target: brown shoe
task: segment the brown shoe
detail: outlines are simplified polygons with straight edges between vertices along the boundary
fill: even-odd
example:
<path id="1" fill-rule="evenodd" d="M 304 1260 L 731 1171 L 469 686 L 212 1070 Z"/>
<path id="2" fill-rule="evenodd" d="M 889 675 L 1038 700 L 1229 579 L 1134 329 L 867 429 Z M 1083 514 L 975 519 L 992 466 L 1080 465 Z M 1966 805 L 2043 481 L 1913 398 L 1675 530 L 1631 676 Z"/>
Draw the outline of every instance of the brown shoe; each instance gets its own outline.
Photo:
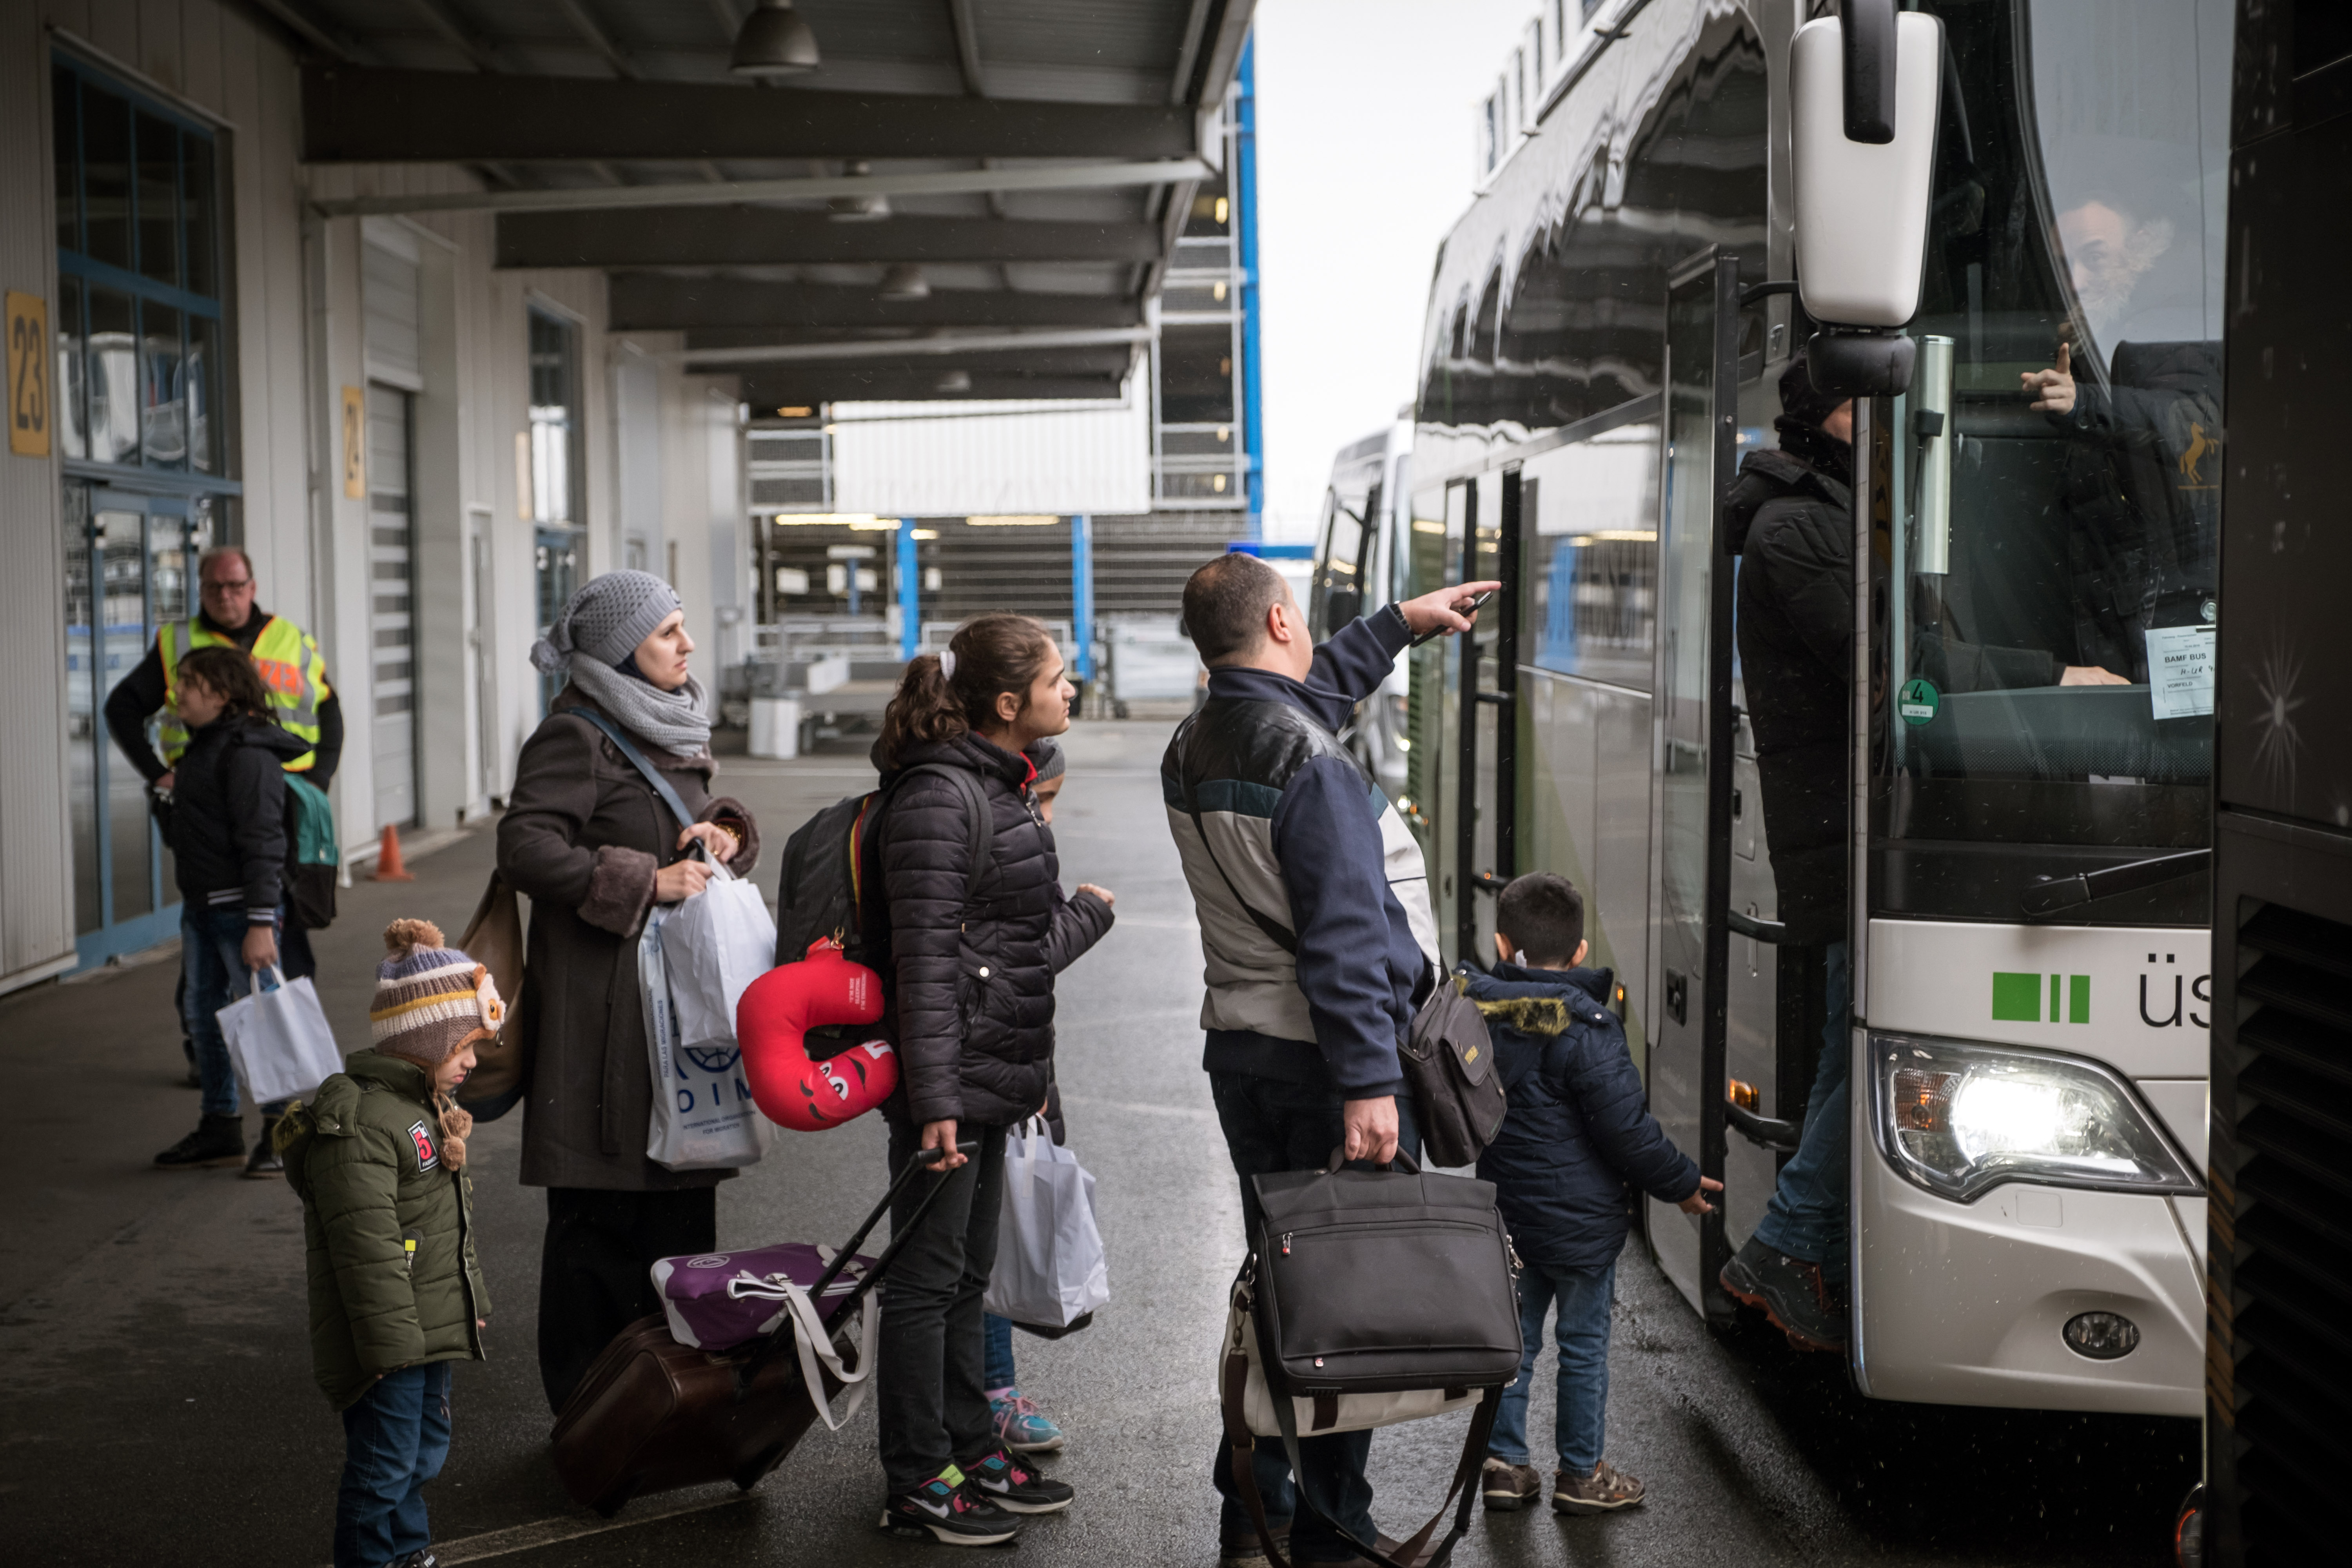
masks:
<path id="1" fill-rule="evenodd" d="M 1485 1509 L 1490 1511 L 1516 1511 L 1532 1506 L 1540 1496 L 1540 1476 L 1532 1465 L 1512 1463 L 1500 1458 L 1489 1457 L 1484 1462 L 1481 1479 L 1482 1498 Z"/>
<path id="2" fill-rule="evenodd" d="M 1253 1528 L 1238 1538 L 1220 1542 L 1219 1568 L 1271 1568 L 1256 1531 Z M 1291 1525 L 1286 1521 L 1276 1524 L 1270 1521 L 1269 1528 L 1277 1550 L 1286 1555 Z"/>
<path id="3" fill-rule="evenodd" d="M 1641 1504 L 1645 1489 L 1642 1481 L 1620 1472 L 1604 1460 L 1597 1465 L 1593 1476 L 1579 1479 L 1564 1469 L 1556 1471 L 1553 1510 L 1567 1514 L 1594 1514 Z"/>

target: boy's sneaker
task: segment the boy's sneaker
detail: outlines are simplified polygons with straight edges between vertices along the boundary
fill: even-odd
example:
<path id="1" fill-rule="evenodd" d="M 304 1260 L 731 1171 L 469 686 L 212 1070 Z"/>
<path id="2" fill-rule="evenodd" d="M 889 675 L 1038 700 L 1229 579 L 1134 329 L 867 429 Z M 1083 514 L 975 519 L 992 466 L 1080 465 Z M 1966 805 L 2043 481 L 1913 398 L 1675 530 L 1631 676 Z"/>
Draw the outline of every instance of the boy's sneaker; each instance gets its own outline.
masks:
<path id="1" fill-rule="evenodd" d="M 1039 1514 L 1061 1511 L 1075 1499 L 1075 1488 L 1045 1477 L 1001 1447 L 963 1468 L 966 1488 L 1010 1513 Z"/>
<path id="2" fill-rule="evenodd" d="M 1615 1469 L 1606 1460 L 1597 1463 L 1593 1475 L 1579 1479 L 1564 1468 L 1556 1471 L 1553 1510 L 1565 1514 L 1594 1514 L 1641 1504 L 1645 1489 L 1642 1482 Z"/>
<path id="3" fill-rule="evenodd" d="M 438 1559 L 429 1548 L 417 1550 L 393 1561 L 388 1568 L 438 1568 Z"/>
<path id="4" fill-rule="evenodd" d="M 275 1148 L 273 1135 L 278 1124 L 278 1117 L 264 1118 L 259 1136 L 244 1165 L 243 1175 L 249 1178 L 280 1177 L 285 1173 L 284 1163 Z M 393 1568 L 430 1568 L 429 1564 L 420 1563 L 413 1564 L 405 1558 L 396 1562 Z"/>
<path id="5" fill-rule="evenodd" d="M 1484 1506 L 1489 1511 L 1515 1511 L 1531 1506 L 1540 1495 L 1540 1476 L 1531 1465 L 1512 1463 L 1503 1458 L 1489 1456 L 1484 1462 L 1481 1485 Z"/>
<path id="6" fill-rule="evenodd" d="M 1005 1447 L 1016 1454 L 1060 1452 L 1066 1447 L 1066 1436 L 1055 1422 L 1041 1412 L 1034 1403 L 1010 1386 L 990 1398 L 992 1430 Z"/>
<path id="7" fill-rule="evenodd" d="M 1720 1272 L 1719 1280 L 1726 1291 L 1745 1304 L 1761 1310 L 1797 1349 L 1843 1353 L 1847 1347 L 1846 1312 L 1836 1300 L 1820 1265 L 1796 1259 L 1751 1237 Z"/>
<path id="8" fill-rule="evenodd" d="M 240 1116 L 204 1115 L 196 1130 L 154 1158 L 153 1164 L 167 1168 L 190 1168 L 205 1165 L 224 1166 L 242 1163 L 247 1154 Z"/>
<path id="9" fill-rule="evenodd" d="M 953 1465 L 917 1489 L 887 1498 L 878 1529 L 898 1538 L 970 1547 L 993 1546 L 1009 1542 L 1017 1537 L 1018 1522 L 1012 1515 L 967 1486 L 965 1475 Z"/>

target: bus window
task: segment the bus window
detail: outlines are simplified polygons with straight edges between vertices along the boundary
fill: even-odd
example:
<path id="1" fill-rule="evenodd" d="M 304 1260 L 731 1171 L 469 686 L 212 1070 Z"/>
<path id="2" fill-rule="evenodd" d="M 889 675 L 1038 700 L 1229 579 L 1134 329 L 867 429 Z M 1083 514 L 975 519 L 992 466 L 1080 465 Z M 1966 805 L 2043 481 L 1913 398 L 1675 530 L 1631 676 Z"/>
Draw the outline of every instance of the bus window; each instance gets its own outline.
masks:
<path id="1" fill-rule="evenodd" d="M 1573 445 L 1540 454 L 1526 462 L 1522 483 L 1539 499 L 1532 516 L 1522 519 L 1523 647 L 1532 651 L 1528 661 L 1540 668 L 1646 689 L 1652 683 L 1655 600 L 1659 435 L 1654 398 L 1641 400 L 1640 418 Z"/>
<path id="2" fill-rule="evenodd" d="M 2071 847 L 2068 872 L 2207 842 L 2221 442 L 2221 331 L 2230 56 L 2229 0 L 2012 0 L 2012 27 L 1982 26 L 1984 5 L 1948 4 L 1961 133 L 1947 117 L 1921 313 L 1911 328 L 1929 373 L 1887 409 L 1873 459 L 1897 511 L 1881 546 L 1891 581 L 1873 681 L 1886 739 L 1880 830 L 1906 866 L 1883 877 L 1877 905 L 1889 911 L 2016 919 L 2019 887 L 2055 869 L 2047 852 L 2026 851 L 1962 868 L 1935 840 Z M 2202 881 L 2186 881 L 2089 910 L 2087 919 L 2204 921 Z"/>
<path id="3" fill-rule="evenodd" d="M 1344 626 L 1360 613 L 1363 595 L 1361 571 L 1366 531 L 1367 498 L 1361 491 L 1348 493 L 1336 488 L 1327 493 L 1327 521 L 1319 554 L 1320 566 L 1310 622 L 1310 633 L 1319 640 Z"/>

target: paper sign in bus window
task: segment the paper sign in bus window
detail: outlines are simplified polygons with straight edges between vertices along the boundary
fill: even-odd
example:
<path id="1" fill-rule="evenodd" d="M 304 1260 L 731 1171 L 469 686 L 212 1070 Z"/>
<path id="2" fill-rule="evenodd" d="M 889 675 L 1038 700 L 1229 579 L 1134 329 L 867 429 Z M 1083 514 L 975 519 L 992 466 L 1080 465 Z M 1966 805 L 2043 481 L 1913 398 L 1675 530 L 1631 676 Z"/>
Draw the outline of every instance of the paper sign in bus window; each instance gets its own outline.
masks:
<path id="1" fill-rule="evenodd" d="M 2145 634 L 2153 717 L 2161 720 L 2209 715 L 2213 711 L 2216 628 L 2211 625 L 2149 628 Z"/>

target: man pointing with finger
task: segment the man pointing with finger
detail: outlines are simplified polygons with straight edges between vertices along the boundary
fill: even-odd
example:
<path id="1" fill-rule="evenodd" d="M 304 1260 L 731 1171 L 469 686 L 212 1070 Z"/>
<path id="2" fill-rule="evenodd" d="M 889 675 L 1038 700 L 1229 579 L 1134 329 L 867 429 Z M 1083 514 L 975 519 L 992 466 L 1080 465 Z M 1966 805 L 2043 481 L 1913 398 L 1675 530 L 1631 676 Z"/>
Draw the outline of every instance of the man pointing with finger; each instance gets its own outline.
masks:
<path id="1" fill-rule="evenodd" d="M 1373 693 L 1414 636 L 1467 629 L 1472 621 L 1454 607 L 1500 585 L 1475 582 L 1392 605 L 1347 625 L 1318 648 L 1284 578 L 1256 557 L 1231 552 L 1197 570 L 1183 591 L 1184 624 L 1209 673 L 1206 701 L 1177 731 L 1161 763 L 1164 802 L 1199 917 L 1205 963 L 1204 1061 L 1251 1232 L 1258 1219 L 1253 1176 L 1326 1166 L 1333 1152 L 1378 1163 L 1419 1147 L 1397 1054 L 1417 1003 L 1436 982 L 1436 943 L 1423 856 L 1399 815 L 1337 738 L 1358 702 Z M 1290 1555 L 1306 1563 L 1360 1562 L 1332 1524 L 1370 1542 L 1369 1431 L 1300 1439 L 1302 1507 L 1280 1447 L 1258 1447 L 1255 1478 L 1271 1524 L 1291 1521 Z M 1221 1443 L 1213 1478 L 1224 1500 L 1220 1532 L 1225 1568 L 1251 1568 L 1264 1561 Z"/>

